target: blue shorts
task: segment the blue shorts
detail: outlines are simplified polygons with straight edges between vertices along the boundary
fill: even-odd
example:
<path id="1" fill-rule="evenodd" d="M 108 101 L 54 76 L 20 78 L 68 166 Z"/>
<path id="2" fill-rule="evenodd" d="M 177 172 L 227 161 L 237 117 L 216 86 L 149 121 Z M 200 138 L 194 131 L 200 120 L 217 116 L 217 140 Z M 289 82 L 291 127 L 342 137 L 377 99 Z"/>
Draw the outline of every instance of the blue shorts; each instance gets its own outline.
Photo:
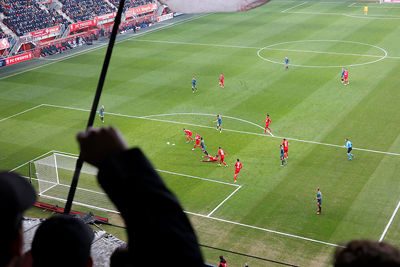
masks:
<path id="1" fill-rule="evenodd" d="M 99 114 L 102 118 L 104 116 L 103 112 L 100 112 Z"/>
<path id="2" fill-rule="evenodd" d="M 196 87 L 196 84 L 192 83 L 192 87 Z"/>

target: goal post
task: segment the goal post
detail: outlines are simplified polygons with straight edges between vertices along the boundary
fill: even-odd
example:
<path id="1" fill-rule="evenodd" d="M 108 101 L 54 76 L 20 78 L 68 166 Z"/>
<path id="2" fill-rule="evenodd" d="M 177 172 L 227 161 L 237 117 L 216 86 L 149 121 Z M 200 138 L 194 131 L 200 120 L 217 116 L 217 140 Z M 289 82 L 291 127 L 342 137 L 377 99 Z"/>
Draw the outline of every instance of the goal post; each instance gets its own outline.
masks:
<path id="1" fill-rule="evenodd" d="M 53 152 L 53 153 L 42 158 L 32 161 L 31 164 L 32 173 L 36 174 L 37 181 L 38 183 L 37 192 L 40 197 L 51 199 L 65 203 L 67 199 L 73 174 L 78 157 L 70 154 L 64 154 L 57 152 Z M 81 177 L 79 186 L 77 188 L 73 204 L 93 209 L 109 212 L 118 213 L 117 210 L 99 185 L 98 185 L 96 176 L 98 171 L 97 168 L 85 163 L 84 164 L 81 171 Z"/>

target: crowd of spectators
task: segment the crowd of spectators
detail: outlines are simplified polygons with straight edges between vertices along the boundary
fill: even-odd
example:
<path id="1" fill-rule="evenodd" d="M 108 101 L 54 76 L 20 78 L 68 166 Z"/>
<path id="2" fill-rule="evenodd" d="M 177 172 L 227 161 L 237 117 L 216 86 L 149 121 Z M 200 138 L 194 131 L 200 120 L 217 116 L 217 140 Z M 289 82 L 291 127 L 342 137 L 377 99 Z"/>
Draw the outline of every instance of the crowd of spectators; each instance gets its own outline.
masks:
<path id="1" fill-rule="evenodd" d="M 65 13 L 72 19 L 76 22 L 85 21 L 92 19 L 98 16 L 111 13 L 116 11 L 116 8 L 112 6 L 103 0 L 59 0 L 63 5 L 62 9 L 64 13 Z"/>
<path id="2" fill-rule="evenodd" d="M 125 11 L 130 8 L 146 5 L 151 3 L 155 1 L 153 0 L 126 0 L 125 3 L 124 7 L 124 11 Z M 119 6 L 119 1 L 117 0 L 110 0 L 110 2 L 114 4 L 118 9 Z"/>
<path id="3" fill-rule="evenodd" d="M 4 23 L 19 36 L 21 36 L 27 33 L 34 31 L 51 27 L 62 24 L 67 22 L 63 17 L 54 10 L 50 11 L 42 9 L 39 6 L 34 0 L 1 0 L 0 5 L 0 11 L 6 16 L 3 20 Z"/>

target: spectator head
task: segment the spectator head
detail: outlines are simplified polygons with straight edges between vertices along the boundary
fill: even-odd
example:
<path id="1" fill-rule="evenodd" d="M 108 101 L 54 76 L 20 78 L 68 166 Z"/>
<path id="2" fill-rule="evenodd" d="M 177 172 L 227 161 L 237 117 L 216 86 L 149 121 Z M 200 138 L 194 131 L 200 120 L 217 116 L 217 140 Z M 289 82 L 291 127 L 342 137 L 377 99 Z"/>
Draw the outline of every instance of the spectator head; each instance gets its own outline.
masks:
<path id="1" fill-rule="evenodd" d="M 36 198 L 35 192 L 33 188 L 30 184 L 17 174 L 6 172 L 0 172 L 0 195 L 3 202 L 0 206 L 0 213 L 2 217 L 0 221 L 0 226 L 2 230 L 0 246 L 0 266 L 7 266 L 20 257 L 22 252 L 23 239 L 22 228 L 22 224 L 23 212 L 31 206 L 33 205 Z"/>
<path id="2" fill-rule="evenodd" d="M 376 266 L 383 267 L 400 266 L 400 253 L 398 249 L 388 243 L 371 241 L 363 240 L 355 240 L 348 243 L 345 248 L 340 248 L 336 250 L 334 260 L 334 267 L 360 266 L 364 266 L 371 267 Z"/>
<path id="3" fill-rule="evenodd" d="M 93 232 L 82 220 L 66 215 L 59 215 L 50 218 L 43 222 L 38 228 L 33 239 L 31 251 L 33 263 L 33 267 L 48 267 L 52 266 L 65 267 L 81 267 L 92 266 L 93 262 L 91 256 L 90 257 L 91 246 L 94 236 Z"/>

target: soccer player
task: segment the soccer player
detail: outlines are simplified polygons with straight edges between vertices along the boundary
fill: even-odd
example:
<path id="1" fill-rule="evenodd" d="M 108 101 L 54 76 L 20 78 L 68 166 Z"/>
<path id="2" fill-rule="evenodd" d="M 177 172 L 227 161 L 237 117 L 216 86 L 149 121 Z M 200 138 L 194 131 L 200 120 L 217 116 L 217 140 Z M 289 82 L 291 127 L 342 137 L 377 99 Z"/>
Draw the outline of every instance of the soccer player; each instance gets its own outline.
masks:
<path id="1" fill-rule="evenodd" d="M 203 138 L 201 136 L 201 141 L 200 145 L 201 147 L 203 152 L 207 155 L 209 155 L 207 151 L 206 152 L 206 148 L 205 143 Z"/>
<path id="2" fill-rule="evenodd" d="M 368 6 L 364 6 L 364 15 L 367 15 L 368 13 Z"/>
<path id="3" fill-rule="evenodd" d="M 224 77 L 222 73 L 221 73 L 219 77 L 219 86 L 223 88 L 224 88 Z"/>
<path id="4" fill-rule="evenodd" d="M 318 215 L 321 214 L 322 197 L 321 192 L 319 188 L 317 188 L 317 194 L 316 198 L 318 207 L 317 215 L 318 213 Z"/>
<path id="5" fill-rule="evenodd" d="M 286 58 L 285 56 L 284 60 L 285 64 L 285 70 L 288 70 L 288 66 L 290 61 L 287 56 Z"/>
<path id="6" fill-rule="evenodd" d="M 196 85 L 197 81 L 194 76 L 192 79 L 192 90 L 193 94 L 196 90 L 197 93 L 197 86 Z"/>
<path id="7" fill-rule="evenodd" d="M 236 183 L 238 174 L 242 168 L 242 164 L 239 160 L 238 158 L 237 161 L 235 164 L 235 170 L 234 183 Z"/>
<path id="8" fill-rule="evenodd" d="M 104 105 L 102 105 L 99 111 L 99 116 L 103 124 L 104 122 Z"/>
<path id="9" fill-rule="evenodd" d="M 225 166 L 225 167 L 229 166 L 225 163 L 224 159 L 226 154 L 224 150 L 223 151 L 221 147 L 219 147 L 218 154 L 218 155 L 220 159 L 218 166 L 222 166 L 221 165 L 222 162 Z"/>
<path id="10" fill-rule="evenodd" d="M 283 144 L 284 151 L 284 155 L 286 160 L 288 157 L 288 148 L 289 144 L 287 140 L 284 138 L 283 141 L 282 146 Z"/>
<path id="11" fill-rule="evenodd" d="M 264 120 L 266 124 L 265 126 L 265 130 L 264 133 L 268 132 L 267 131 L 267 128 L 271 134 L 272 133 L 270 128 L 269 127 L 270 122 L 271 124 L 271 120 L 268 113 L 267 116 L 265 120 Z"/>
<path id="12" fill-rule="evenodd" d="M 194 141 L 194 139 L 192 137 L 192 132 L 190 130 L 186 130 L 184 127 L 183 130 L 185 133 L 187 137 L 187 139 L 186 143 L 189 143 L 190 140 Z"/>
<path id="13" fill-rule="evenodd" d="M 217 122 L 217 130 L 219 130 L 221 134 L 222 130 L 222 117 L 219 115 L 217 115 L 217 120 L 213 122 Z"/>
<path id="14" fill-rule="evenodd" d="M 347 154 L 349 158 L 349 160 L 353 160 L 351 159 L 355 156 L 351 153 L 352 149 L 352 142 L 348 140 L 350 139 L 347 138 L 345 139 L 346 143 L 345 147 L 347 148 Z"/>
<path id="15" fill-rule="evenodd" d="M 196 133 L 195 140 L 195 144 L 192 150 L 195 150 L 196 147 L 200 147 L 201 149 L 200 143 L 202 138 L 201 137 L 198 133 Z"/>
<path id="16" fill-rule="evenodd" d="M 348 77 L 349 73 L 347 69 L 345 69 L 344 75 L 343 79 L 344 77 L 344 84 L 347 85 L 349 84 Z"/>
<path id="17" fill-rule="evenodd" d="M 281 163 L 282 168 L 287 163 L 285 157 L 283 145 L 280 145 L 281 155 L 280 154 Z"/>
<path id="18" fill-rule="evenodd" d="M 202 157 L 204 158 L 208 158 L 200 161 L 204 162 L 218 162 L 218 155 L 215 155 L 215 157 L 208 155 L 204 156 Z"/>
<path id="19" fill-rule="evenodd" d="M 345 68 L 342 68 L 341 75 L 341 82 L 343 83 L 344 82 L 344 78 Z"/>

